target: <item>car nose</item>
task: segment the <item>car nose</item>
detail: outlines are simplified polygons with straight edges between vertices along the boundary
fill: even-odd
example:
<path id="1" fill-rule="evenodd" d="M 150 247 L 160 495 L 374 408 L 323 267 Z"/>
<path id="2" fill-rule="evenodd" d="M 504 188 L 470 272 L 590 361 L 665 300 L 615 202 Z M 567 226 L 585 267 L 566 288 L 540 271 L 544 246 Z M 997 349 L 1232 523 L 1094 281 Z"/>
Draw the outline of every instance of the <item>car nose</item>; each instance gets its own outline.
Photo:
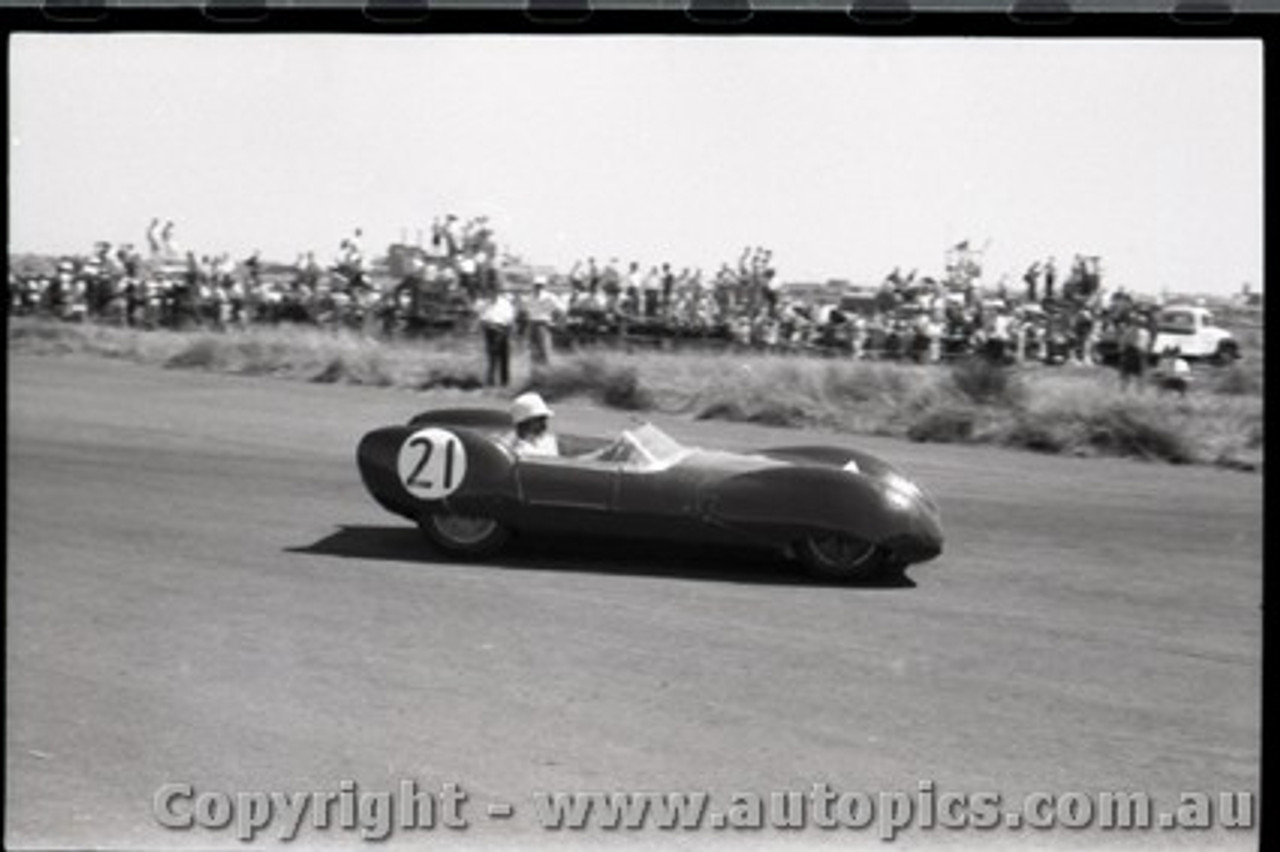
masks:
<path id="1" fill-rule="evenodd" d="M 936 512 L 921 513 L 915 517 L 909 529 L 885 540 L 882 545 L 899 561 L 908 564 L 920 563 L 934 559 L 942 554 L 944 537 L 940 521 Z"/>

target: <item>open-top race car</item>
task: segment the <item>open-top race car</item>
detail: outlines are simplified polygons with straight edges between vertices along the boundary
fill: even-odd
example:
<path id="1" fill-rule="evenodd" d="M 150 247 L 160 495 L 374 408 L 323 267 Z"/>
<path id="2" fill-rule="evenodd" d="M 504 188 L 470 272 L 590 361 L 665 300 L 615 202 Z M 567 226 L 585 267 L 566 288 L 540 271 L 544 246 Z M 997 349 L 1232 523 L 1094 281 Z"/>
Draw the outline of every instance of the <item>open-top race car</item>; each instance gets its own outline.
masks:
<path id="1" fill-rule="evenodd" d="M 514 531 L 765 546 L 799 559 L 814 575 L 856 581 L 938 556 L 943 541 L 938 508 L 921 488 L 885 462 L 861 451 L 821 446 L 783 447 L 742 454 L 684 446 L 649 422 L 609 439 L 559 435 L 561 456 L 522 456 L 513 451 L 511 418 L 507 412 L 489 409 L 439 409 L 420 414 L 407 424 L 378 428 L 364 436 L 358 447 L 358 466 L 367 489 L 382 507 L 419 525 L 426 537 L 443 552 L 462 557 L 481 557 L 497 551 Z"/>

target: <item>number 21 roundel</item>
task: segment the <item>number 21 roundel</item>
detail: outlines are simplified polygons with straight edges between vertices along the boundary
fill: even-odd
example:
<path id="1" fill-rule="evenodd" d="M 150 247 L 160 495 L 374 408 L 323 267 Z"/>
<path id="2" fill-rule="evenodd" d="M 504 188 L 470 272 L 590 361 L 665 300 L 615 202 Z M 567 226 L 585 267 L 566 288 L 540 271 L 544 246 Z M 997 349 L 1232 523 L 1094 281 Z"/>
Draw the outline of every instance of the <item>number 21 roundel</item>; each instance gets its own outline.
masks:
<path id="1" fill-rule="evenodd" d="M 464 480 L 466 472 L 466 460 L 465 447 L 459 438 L 451 432 L 438 428 L 424 428 L 413 433 L 401 446 L 398 458 L 398 472 L 401 482 L 410 493 L 419 498 L 429 500 L 441 499 L 456 490 Z"/>

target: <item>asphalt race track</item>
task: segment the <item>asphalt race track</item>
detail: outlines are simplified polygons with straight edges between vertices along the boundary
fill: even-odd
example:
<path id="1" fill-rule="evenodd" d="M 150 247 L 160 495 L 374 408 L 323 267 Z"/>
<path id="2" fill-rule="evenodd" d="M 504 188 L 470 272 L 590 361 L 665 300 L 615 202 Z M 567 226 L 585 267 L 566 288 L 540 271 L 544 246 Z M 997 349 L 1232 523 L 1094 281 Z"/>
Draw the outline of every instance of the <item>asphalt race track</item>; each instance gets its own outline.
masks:
<path id="1" fill-rule="evenodd" d="M 431 790 L 453 781 L 469 794 L 474 823 L 466 831 L 396 832 L 388 842 L 423 847 L 462 842 L 777 843 L 889 848 L 870 831 L 553 834 L 537 826 L 529 801 L 537 790 L 803 791 L 822 781 L 839 791 L 915 790 L 927 779 L 940 791 L 1147 791 L 1151 794 L 1259 789 L 1262 590 L 1262 476 L 1213 469 L 1080 459 L 659 418 L 681 440 L 732 449 L 801 442 L 856 443 L 904 467 L 939 498 L 948 540 L 943 557 L 908 571 L 908 582 L 864 588 L 817 585 L 772 558 L 746 553 L 525 540 L 488 564 L 456 564 L 434 555 L 407 524 L 383 512 L 365 495 L 353 463 L 357 437 L 449 397 L 172 371 L 94 359 L 11 357 L 9 366 L 6 843 L 9 847 L 246 848 L 230 831 L 161 829 L 152 818 L 152 795 L 167 782 L 188 782 L 198 791 L 336 790 L 348 778 L 365 790 L 391 790 L 406 777 Z M 1254 848 L 1252 832 L 915 832 L 896 845 L 1130 846 Z M 627 422 L 626 414 L 564 406 L 556 419 L 561 431 L 611 432 Z M 294 845 L 359 844 L 352 831 L 308 831 Z M 514 804 L 511 818 L 486 819 L 482 808 L 495 800 Z"/>

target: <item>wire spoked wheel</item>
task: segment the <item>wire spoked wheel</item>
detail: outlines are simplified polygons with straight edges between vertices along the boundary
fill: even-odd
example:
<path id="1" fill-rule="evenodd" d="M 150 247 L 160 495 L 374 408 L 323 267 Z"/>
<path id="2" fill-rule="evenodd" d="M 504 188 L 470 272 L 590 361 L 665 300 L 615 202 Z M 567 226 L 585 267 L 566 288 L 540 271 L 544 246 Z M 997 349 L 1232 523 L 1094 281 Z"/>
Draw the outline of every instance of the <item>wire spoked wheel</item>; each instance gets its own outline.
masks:
<path id="1" fill-rule="evenodd" d="M 851 536 L 830 533 L 809 536 L 801 542 L 798 549 L 801 560 L 811 574 L 825 579 L 852 580 L 870 579 L 879 573 L 885 561 L 878 545 Z"/>
<path id="2" fill-rule="evenodd" d="M 500 549 L 509 537 L 510 532 L 503 524 L 491 518 L 447 513 L 432 513 L 422 519 L 420 527 L 425 536 L 440 549 L 452 555 L 473 557 L 489 555 Z"/>

